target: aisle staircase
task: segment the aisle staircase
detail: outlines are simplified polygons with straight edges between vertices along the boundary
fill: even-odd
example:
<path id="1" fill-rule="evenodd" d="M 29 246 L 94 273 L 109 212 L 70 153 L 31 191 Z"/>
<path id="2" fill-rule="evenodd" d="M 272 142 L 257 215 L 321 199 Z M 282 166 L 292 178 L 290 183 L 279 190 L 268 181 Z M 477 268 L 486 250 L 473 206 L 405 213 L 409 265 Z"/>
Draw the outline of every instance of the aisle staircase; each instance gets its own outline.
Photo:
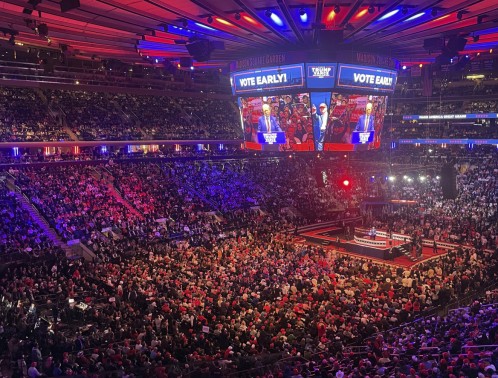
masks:
<path id="1" fill-rule="evenodd" d="M 111 172 L 104 167 L 100 166 L 93 169 L 91 173 L 93 177 L 100 181 L 104 181 L 104 183 L 108 186 L 110 194 L 115 198 L 115 200 L 125 206 L 132 214 L 136 216 L 140 219 L 144 218 L 142 214 L 129 202 L 125 199 L 123 197 L 119 190 L 115 187 L 113 183 L 114 181 L 114 177 Z"/>
<path id="2" fill-rule="evenodd" d="M 28 199 L 28 198 L 19 191 L 15 190 L 14 193 L 16 198 L 21 205 L 23 209 L 27 211 L 30 215 L 30 216 L 39 226 L 48 237 L 52 241 L 54 245 L 59 247 L 63 249 L 69 259 L 75 256 L 74 252 L 71 247 L 64 243 L 55 230 L 56 229 L 51 228 L 47 221 L 39 212 L 34 206 Z"/>
<path id="3" fill-rule="evenodd" d="M 397 249 L 411 261 L 414 262 L 418 261 L 418 259 L 417 258 L 412 256 L 412 255 L 408 249 L 408 245 L 410 244 L 404 244 L 397 247 Z"/>

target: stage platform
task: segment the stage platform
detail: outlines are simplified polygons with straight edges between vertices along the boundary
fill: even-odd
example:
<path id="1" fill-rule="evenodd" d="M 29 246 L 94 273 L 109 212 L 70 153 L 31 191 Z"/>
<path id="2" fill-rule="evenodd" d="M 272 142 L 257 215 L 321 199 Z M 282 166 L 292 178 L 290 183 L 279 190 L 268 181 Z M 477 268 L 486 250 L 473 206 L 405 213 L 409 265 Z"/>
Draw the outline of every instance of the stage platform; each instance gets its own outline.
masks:
<path id="1" fill-rule="evenodd" d="M 407 246 L 408 237 L 400 237 L 394 240 L 381 236 L 377 236 L 375 240 L 372 240 L 367 237 L 360 236 L 349 240 L 345 238 L 341 228 L 335 227 L 328 227 L 324 228 L 318 228 L 300 233 L 298 234 L 305 240 L 310 243 L 320 245 L 327 249 L 334 249 L 339 253 L 363 258 L 367 258 L 380 263 L 410 268 L 420 263 L 436 258 L 438 258 L 447 253 L 446 249 L 440 248 L 437 253 L 432 252 L 434 248 L 424 245 L 422 251 L 422 255 L 417 261 L 413 261 L 407 256 L 403 255 L 398 252 L 391 256 L 389 253 L 391 241 L 394 247 L 403 246 Z"/>

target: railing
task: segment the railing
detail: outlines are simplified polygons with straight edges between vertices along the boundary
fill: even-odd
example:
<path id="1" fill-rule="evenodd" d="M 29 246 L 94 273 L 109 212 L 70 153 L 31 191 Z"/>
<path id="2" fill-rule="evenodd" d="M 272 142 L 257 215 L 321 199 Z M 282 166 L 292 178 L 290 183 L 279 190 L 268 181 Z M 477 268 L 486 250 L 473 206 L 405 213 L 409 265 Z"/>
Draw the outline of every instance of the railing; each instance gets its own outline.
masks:
<path id="1" fill-rule="evenodd" d="M 137 76 L 133 77 L 114 76 L 111 72 L 104 72 L 94 69 L 79 69 L 75 67 L 56 66 L 52 73 L 40 68 L 38 64 L 18 62 L 16 61 L 14 66 L 11 62 L 5 61 L 0 61 L 0 69 L 1 79 L 8 81 L 24 81 L 39 82 L 53 84 L 80 85 L 124 87 L 131 88 L 143 88 L 159 90 L 163 90 L 167 89 L 174 90 L 176 89 L 187 90 L 184 79 L 172 76 L 166 77 L 169 79 L 173 78 L 176 80 L 167 80 L 163 77 L 149 78 Z M 190 86 L 194 89 L 199 90 L 223 92 L 228 93 L 229 85 L 225 86 L 215 85 L 215 82 L 193 82 Z"/>
<path id="2" fill-rule="evenodd" d="M 385 248 L 387 246 L 387 242 L 385 239 L 384 241 L 378 240 L 374 240 L 363 238 L 362 237 L 354 236 L 354 240 L 357 244 L 361 245 L 365 245 L 375 247 L 381 247 Z"/>

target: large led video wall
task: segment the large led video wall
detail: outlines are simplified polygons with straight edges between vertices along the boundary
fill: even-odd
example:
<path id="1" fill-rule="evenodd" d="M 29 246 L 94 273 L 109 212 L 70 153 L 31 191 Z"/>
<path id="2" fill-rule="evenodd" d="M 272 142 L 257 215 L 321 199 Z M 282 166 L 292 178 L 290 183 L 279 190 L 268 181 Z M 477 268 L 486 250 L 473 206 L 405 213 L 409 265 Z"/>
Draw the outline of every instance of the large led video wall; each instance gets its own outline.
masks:
<path id="1" fill-rule="evenodd" d="M 349 151 L 373 149 L 380 147 L 387 102 L 386 94 L 393 91 L 396 83 L 396 71 L 363 66 L 331 63 L 305 63 L 233 73 L 231 77 L 233 94 L 239 95 L 240 117 L 247 149 L 268 151 Z"/>
<path id="2" fill-rule="evenodd" d="M 379 148 L 381 139 L 387 102 L 387 97 L 382 95 L 356 94 L 336 92 L 329 93 L 315 92 L 310 95 L 312 103 L 312 113 L 316 112 L 313 116 L 313 128 L 315 136 L 315 150 L 320 151 L 349 151 Z"/>
<path id="3" fill-rule="evenodd" d="M 311 117 L 309 96 L 306 92 L 297 94 L 284 94 L 276 96 L 263 96 L 241 97 L 239 103 L 246 147 L 250 149 L 273 151 L 314 151 L 314 138 Z"/>

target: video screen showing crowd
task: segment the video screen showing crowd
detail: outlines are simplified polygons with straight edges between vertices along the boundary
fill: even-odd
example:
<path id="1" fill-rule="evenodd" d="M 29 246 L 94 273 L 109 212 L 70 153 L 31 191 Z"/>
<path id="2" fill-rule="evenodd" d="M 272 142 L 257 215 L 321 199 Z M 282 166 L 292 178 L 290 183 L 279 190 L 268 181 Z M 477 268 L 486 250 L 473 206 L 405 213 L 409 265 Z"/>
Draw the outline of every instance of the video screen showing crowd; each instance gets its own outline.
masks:
<path id="1" fill-rule="evenodd" d="M 240 107 L 245 139 L 247 148 L 277 151 L 314 151 L 314 142 L 311 115 L 310 111 L 311 107 L 308 94 L 298 94 L 290 95 L 285 95 L 240 98 Z M 274 134 L 274 140 L 270 140 Z"/>
<path id="2" fill-rule="evenodd" d="M 349 151 L 379 148 L 387 100 L 386 96 L 333 93 L 327 92 L 288 94 L 271 96 L 243 97 L 239 98 L 239 103 L 246 147 L 250 149 L 268 151 Z"/>
<path id="3" fill-rule="evenodd" d="M 380 147 L 380 142 L 386 109 L 386 96 L 367 95 L 331 93 L 312 93 L 311 98 L 313 102 L 312 109 L 313 128 L 315 137 L 315 151 L 349 151 L 367 149 L 372 149 Z"/>

